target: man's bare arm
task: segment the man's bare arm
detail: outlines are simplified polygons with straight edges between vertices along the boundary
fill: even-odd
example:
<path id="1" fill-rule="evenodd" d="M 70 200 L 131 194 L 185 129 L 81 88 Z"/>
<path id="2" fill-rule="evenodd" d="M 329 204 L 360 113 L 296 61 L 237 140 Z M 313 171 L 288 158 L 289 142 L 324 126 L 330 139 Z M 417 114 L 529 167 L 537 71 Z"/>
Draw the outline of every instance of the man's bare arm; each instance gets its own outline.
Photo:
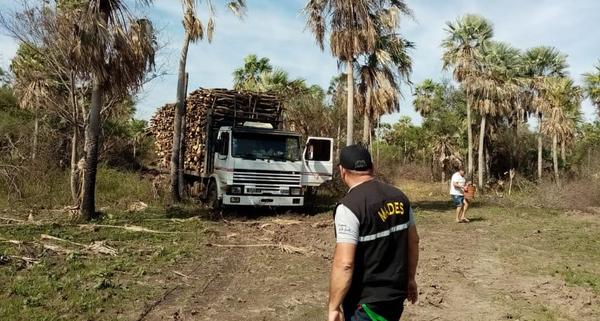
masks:
<path id="1" fill-rule="evenodd" d="M 408 251 L 408 265 L 409 269 L 408 274 L 408 280 L 407 299 L 413 303 L 417 301 L 418 297 L 418 293 L 416 281 L 415 279 L 419 256 L 419 238 L 416 226 L 415 224 L 411 224 L 408 229 L 408 236 L 409 240 Z"/>
<path id="2" fill-rule="evenodd" d="M 345 296 L 350 288 L 354 266 L 354 258 L 356 250 L 356 245 L 349 243 L 337 243 L 334 254 L 333 261 L 330 284 L 329 301 L 329 311 L 334 311 L 339 310 Z"/>

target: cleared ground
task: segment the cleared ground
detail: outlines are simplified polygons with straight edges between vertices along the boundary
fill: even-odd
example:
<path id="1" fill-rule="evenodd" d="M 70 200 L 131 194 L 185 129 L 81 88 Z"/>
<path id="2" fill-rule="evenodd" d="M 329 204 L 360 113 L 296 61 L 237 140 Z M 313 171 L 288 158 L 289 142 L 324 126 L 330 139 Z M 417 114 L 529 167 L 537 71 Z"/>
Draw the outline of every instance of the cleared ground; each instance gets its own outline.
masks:
<path id="1" fill-rule="evenodd" d="M 0 209 L 0 252 L 3 256 L 0 265 L 0 320 L 325 320 L 329 268 L 334 244 L 330 210 L 311 216 L 294 213 L 264 216 L 248 215 L 211 221 L 197 217 L 198 211 L 192 208 L 166 212 L 151 208 L 142 212 L 108 212 L 103 220 L 86 226 L 49 222 L 62 214 L 51 212 L 31 212 L 33 221 L 27 222 L 28 212 Z M 488 198 L 480 198 L 468 216 L 473 218 L 470 224 L 455 224 L 445 186 L 403 181 L 399 184 L 413 200 L 422 242 L 418 279 L 421 298 L 416 305 L 408 305 L 402 320 L 600 320 L 600 214 L 557 211 L 539 208 L 521 208 L 513 202 Z"/>

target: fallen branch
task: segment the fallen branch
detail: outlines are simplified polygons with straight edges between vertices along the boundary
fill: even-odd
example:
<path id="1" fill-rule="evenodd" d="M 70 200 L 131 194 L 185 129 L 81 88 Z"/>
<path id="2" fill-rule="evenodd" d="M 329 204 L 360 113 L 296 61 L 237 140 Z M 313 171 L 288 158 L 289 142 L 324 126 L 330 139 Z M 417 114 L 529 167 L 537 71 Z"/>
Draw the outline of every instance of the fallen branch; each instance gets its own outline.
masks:
<path id="1" fill-rule="evenodd" d="M 80 224 L 77 226 L 81 227 L 90 228 L 100 227 L 109 228 L 115 228 L 122 229 L 133 232 L 142 232 L 146 233 L 163 234 L 174 234 L 183 233 L 181 232 L 175 232 L 159 231 L 153 230 L 138 226 L 128 225 L 121 226 L 117 225 L 113 225 L 91 224 Z"/>
<path id="2" fill-rule="evenodd" d="M 274 243 L 252 244 L 224 244 L 208 243 L 205 245 L 211 247 L 234 248 L 249 248 L 268 247 L 277 248 L 287 253 L 298 253 L 307 254 L 309 251 L 305 248 L 297 247 L 281 243 L 276 244 Z"/>
<path id="3" fill-rule="evenodd" d="M 21 223 L 28 223 L 27 221 L 19 219 L 10 218 L 4 217 L 0 217 L 0 220 L 4 220 L 9 221 Z"/>
<path id="4" fill-rule="evenodd" d="M 46 249 L 50 250 L 57 253 L 63 253 L 67 254 L 78 253 L 78 252 L 68 249 L 61 247 L 57 245 L 42 243 L 43 248 Z"/>
<path id="5" fill-rule="evenodd" d="M 40 263 L 40 261 L 36 259 L 28 257 L 20 256 L 11 256 L 13 255 L 9 256 L 12 258 L 21 260 L 25 262 L 26 263 L 31 265 Z"/>
<path id="6" fill-rule="evenodd" d="M 174 274 L 180 276 L 184 278 L 195 279 L 197 280 L 198 278 L 187 275 L 178 271 L 173 271 Z"/>
<path id="7" fill-rule="evenodd" d="M 48 235 L 42 233 L 41 239 L 51 240 L 64 242 L 69 244 L 78 246 L 84 248 L 84 250 L 95 253 L 105 254 L 107 255 L 116 256 L 118 252 L 117 249 L 107 246 L 104 241 L 96 241 L 88 245 L 71 241 Z"/>

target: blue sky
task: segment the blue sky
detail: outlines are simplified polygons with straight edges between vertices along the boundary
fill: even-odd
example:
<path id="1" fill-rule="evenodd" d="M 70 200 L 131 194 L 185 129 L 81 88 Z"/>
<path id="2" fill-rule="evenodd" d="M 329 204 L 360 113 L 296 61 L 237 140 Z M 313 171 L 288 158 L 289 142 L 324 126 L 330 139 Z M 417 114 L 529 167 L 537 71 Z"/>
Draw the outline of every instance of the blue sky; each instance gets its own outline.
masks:
<path id="1" fill-rule="evenodd" d="M 444 36 L 445 23 L 467 13 L 480 14 L 491 20 L 494 26 L 496 40 L 508 42 L 521 49 L 542 45 L 554 46 L 568 55 L 569 70 L 572 77 L 579 83 L 583 73 L 591 71 L 600 58 L 600 38 L 597 33 L 597 24 L 600 19 L 600 0 L 538 0 L 534 1 L 508 0 L 407 0 L 415 15 L 414 19 L 405 19 L 401 24 L 401 31 L 406 38 L 416 43 L 416 48 L 412 53 L 414 71 L 411 78 L 415 84 L 428 77 L 438 81 L 451 75 L 442 71 L 440 42 Z M 245 56 L 252 53 L 270 58 L 272 64 L 288 71 L 291 77 L 304 78 L 309 83 L 327 87 L 331 78 L 338 73 L 337 63 L 328 51 L 321 52 L 310 33 L 305 30 L 305 19 L 300 12 L 306 0 L 247 0 L 248 12 L 244 20 L 237 19 L 224 8 L 222 0 L 213 0 L 217 10 L 215 37 L 212 44 L 203 42 L 192 45 L 189 52 L 188 69 L 190 76 L 189 91 L 199 87 L 232 87 L 232 71 L 241 65 Z M 156 0 L 153 7 L 134 9 L 150 16 L 160 33 L 160 40 L 164 47 L 158 56 L 159 64 L 167 75 L 148 84 L 138 98 L 138 117 L 148 119 L 157 108 L 175 99 L 177 66 L 183 33 L 181 22 L 181 6 L 179 0 Z M 403 115 L 409 115 L 415 122 L 420 123 L 420 117 L 414 112 L 410 88 L 405 86 L 402 91 L 405 98 L 401 103 L 401 113 L 384 117 L 384 121 L 393 122 Z M 0 37 L 0 66 L 6 67 L 14 55 L 17 44 L 3 33 Z M 587 99 L 582 106 L 587 121 L 595 119 L 594 109 Z M 0 0 L 0 11 L 5 12 L 15 9 L 13 0 Z M 206 11 L 204 6 L 200 6 L 201 13 Z"/>

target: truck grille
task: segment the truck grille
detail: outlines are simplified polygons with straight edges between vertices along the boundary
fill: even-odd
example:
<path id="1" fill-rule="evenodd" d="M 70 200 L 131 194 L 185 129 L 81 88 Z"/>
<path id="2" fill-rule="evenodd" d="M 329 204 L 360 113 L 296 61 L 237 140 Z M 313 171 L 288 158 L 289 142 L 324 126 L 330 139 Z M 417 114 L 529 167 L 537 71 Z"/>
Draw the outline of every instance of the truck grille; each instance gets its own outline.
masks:
<path id="1" fill-rule="evenodd" d="M 297 187 L 301 186 L 301 172 L 295 172 L 274 171 L 262 170 L 243 170 L 235 169 L 233 175 L 233 184 L 242 185 L 252 185 L 263 190 L 280 190 L 280 187 Z"/>

